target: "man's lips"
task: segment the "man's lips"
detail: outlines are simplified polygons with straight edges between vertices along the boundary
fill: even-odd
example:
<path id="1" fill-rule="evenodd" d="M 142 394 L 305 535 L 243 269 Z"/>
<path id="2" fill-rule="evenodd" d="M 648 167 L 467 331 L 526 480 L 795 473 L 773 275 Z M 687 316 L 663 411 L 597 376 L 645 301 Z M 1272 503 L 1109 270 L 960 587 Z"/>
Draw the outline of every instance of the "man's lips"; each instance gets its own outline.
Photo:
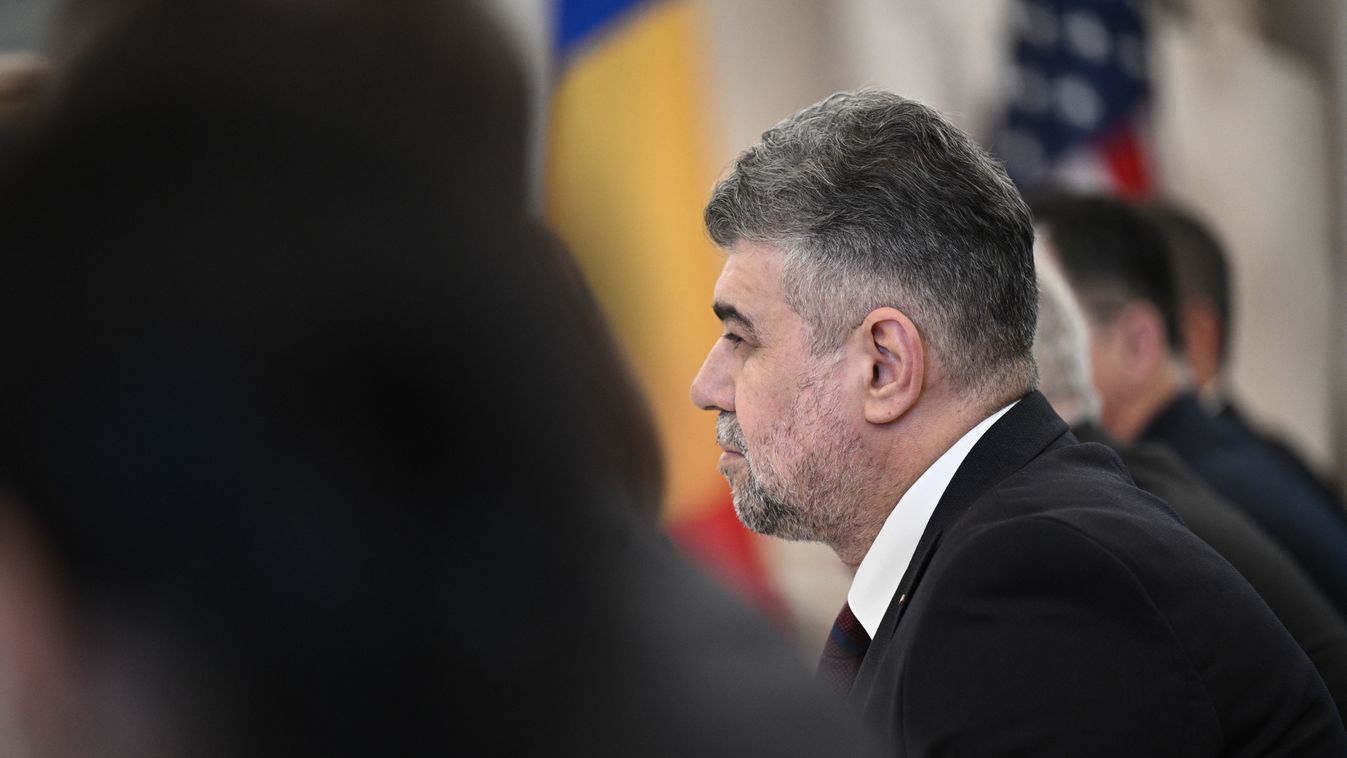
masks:
<path id="1" fill-rule="evenodd" d="M 731 448 L 722 447 L 722 453 L 720 457 L 720 463 L 723 464 L 730 461 L 741 458 L 743 457 L 742 453 Z"/>
<path id="2" fill-rule="evenodd" d="M 726 453 L 742 454 L 742 452 L 727 441 L 721 439 L 717 439 L 716 443 L 719 448 Z"/>

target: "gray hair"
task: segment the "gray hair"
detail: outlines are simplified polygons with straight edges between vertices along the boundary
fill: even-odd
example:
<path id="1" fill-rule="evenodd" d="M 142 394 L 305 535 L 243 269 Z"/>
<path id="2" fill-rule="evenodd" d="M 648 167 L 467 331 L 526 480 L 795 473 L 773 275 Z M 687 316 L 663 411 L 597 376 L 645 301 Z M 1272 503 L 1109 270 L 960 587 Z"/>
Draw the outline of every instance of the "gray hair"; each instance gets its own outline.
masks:
<path id="1" fill-rule="evenodd" d="M 886 92 L 869 90 L 836 94 L 793 115 L 763 134 L 761 142 L 743 151 L 715 188 L 704 215 L 711 238 L 726 250 L 740 240 L 770 244 L 784 250 L 784 287 L 787 301 L 811 328 L 811 348 L 816 356 L 838 350 L 846 335 L 874 309 L 887 306 L 901 310 L 915 323 L 932 351 L 940 356 L 956 388 L 992 391 L 1000 397 L 1032 389 L 1037 379 L 1031 348 L 1038 304 L 1032 254 L 1033 229 L 1030 212 L 1002 166 L 932 108 Z"/>
<path id="2" fill-rule="evenodd" d="M 1040 298 L 1038 322 L 1033 350 L 1040 372 L 1040 390 L 1063 418 L 1071 423 L 1096 420 L 1099 412 L 1099 399 L 1093 386 L 1088 355 L 1089 336 L 1085 317 L 1066 280 L 1055 264 L 1040 255 L 1037 266 Z"/>

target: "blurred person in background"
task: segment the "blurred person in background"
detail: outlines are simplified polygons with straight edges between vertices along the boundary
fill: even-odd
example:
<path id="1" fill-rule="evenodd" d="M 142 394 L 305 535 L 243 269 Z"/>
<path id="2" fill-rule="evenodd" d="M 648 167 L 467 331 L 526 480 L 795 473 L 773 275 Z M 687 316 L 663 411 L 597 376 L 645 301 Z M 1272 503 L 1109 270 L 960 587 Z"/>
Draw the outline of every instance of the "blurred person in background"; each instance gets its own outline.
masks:
<path id="1" fill-rule="evenodd" d="M 1307 657 L 1243 578 L 1190 532 L 1164 503 L 1136 488 L 1111 450 L 1077 442 L 1038 391 L 1032 348 L 1037 306 L 1031 215 L 1001 166 L 932 109 L 890 93 L 839 93 L 788 117 L 742 153 L 714 189 L 704 215 L 712 239 L 728 252 L 711 304 L 724 328 L 690 389 L 694 404 L 719 415 L 720 465 L 743 523 L 762 534 L 827 543 L 857 573 L 820 662 L 819 677 L 888 737 L 898 755 L 1345 755 L 1347 739 L 1331 698 Z"/>
<path id="2" fill-rule="evenodd" d="M 0 311 L 13 327 L 0 335 L 0 680 L 0 716 L 9 755 L 56 756 L 865 755 L 861 738 L 814 698 L 786 645 L 676 556 L 649 522 L 660 472 L 646 411 L 572 262 L 524 215 L 524 94 L 515 60 L 469 5 L 424 1 L 149 0 L 105 5 L 98 26 L 57 57 L 48 101 L 27 120 L 0 184 Z"/>
<path id="3" fill-rule="evenodd" d="M 1347 614 L 1347 526 L 1317 492 L 1256 443 L 1206 413 L 1197 397 L 1183 357 L 1177 295 L 1166 242 L 1160 231 L 1137 210 L 1108 198 L 1054 194 L 1035 201 L 1035 214 L 1051 240 L 1051 252 L 1089 318 L 1093 380 L 1100 399 L 1100 425 L 1121 443 L 1158 442 L 1172 449 L 1210 486 L 1240 508 L 1286 549 L 1342 614 Z"/>
<path id="4" fill-rule="evenodd" d="M 1222 245 L 1212 230 L 1192 213 L 1173 204 L 1157 203 L 1144 209 L 1164 234 L 1169 247 L 1175 275 L 1183 352 L 1191 371 L 1196 390 L 1205 407 L 1226 421 L 1241 434 L 1264 446 L 1307 484 L 1319 490 L 1324 501 L 1332 504 L 1335 515 L 1347 518 L 1340 494 L 1313 469 L 1288 443 L 1252 424 L 1232 400 L 1226 372 L 1232 340 L 1233 308 L 1229 260 Z"/>
<path id="5" fill-rule="evenodd" d="M 1034 352 L 1040 373 L 1040 390 L 1080 440 L 1108 445 L 1118 454 L 1138 485 L 1168 503 L 1196 535 L 1222 555 L 1250 582 L 1311 659 L 1337 703 L 1340 718 L 1347 714 L 1347 624 L 1294 560 L 1245 515 L 1212 490 L 1176 456 L 1161 445 L 1144 443 L 1124 446 L 1098 425 L 1098 397 L 1091 383 L 1087 324 L 1067 285 L 1046 253 L 1036 256 L 1040 298 Z M 1050 247 L 1050 240 L 1039 239 L 1039 246 Z"/>

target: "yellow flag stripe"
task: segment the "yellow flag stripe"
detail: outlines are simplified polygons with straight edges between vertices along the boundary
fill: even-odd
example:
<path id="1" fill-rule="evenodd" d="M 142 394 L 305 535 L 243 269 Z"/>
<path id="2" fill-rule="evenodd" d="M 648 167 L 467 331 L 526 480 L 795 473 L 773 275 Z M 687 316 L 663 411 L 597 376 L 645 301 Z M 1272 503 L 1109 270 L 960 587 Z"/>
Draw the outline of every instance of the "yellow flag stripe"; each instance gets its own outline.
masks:
<path id="1" fill-rule="evenodd" d="M 719 329 L 709 310 L 710 296 L 721 262 L 701 225 L 701 211 L 715 176 L 707 161 L 702 80 L 696 55 L 698 18 L 691 2 L 657 2 L 621 19 L 622 28 L 607 31 L 601 43 L 582 49 L 571 59 L 553 100 L 546 171 L 546 216 L 577 256 L 652 403 L 666 457 L 668 485 L 665 518 L 682 521 L 723 503 L 724 484 L 715 468 L 714 416 L 694 408 L 688 399 L 688 386 Z"/>

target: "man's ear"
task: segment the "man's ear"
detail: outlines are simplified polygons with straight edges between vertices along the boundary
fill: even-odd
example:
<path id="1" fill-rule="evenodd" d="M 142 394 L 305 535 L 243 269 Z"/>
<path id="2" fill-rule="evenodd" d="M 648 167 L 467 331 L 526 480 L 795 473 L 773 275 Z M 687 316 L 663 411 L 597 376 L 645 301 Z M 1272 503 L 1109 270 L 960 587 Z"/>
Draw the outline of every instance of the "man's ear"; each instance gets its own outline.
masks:
<path id="1" fill-rule="evenodd" d="M 1114 321 L 1120 345 L 1124 353 L 1121 367 L 1132 384 L 1149 384 L 1158 366 L 1170 358 L 1170 350 L 1163 316 L 1157 307 L 1147 301 L 1135 300 L 1122 307 Z"/>
<path id="2" fill-rule="evenodd" d="M 902 312 L 893 308 L 879 308 L 869 314 L 859 329 L 863 362 L 868 374 L 865 393 L 864 412 L 866 420 L 873 424 L 888 424 L 900 418 L 914 405 L 922 392 L 925 375 L 925 356 L 923 339 L 915 324 Z"/>
<path id="3" fill-rule="evenodd" d="M 1192 370 L 1194 380 L 1198 387 L 1203 387 L 1220 373 L 1223 336 L 1223 327 L 1218 310 L 1209 298 L 1193 295 L 1183 306 L 1181 312 L 1181 326 L 1185 355 Z"/>

